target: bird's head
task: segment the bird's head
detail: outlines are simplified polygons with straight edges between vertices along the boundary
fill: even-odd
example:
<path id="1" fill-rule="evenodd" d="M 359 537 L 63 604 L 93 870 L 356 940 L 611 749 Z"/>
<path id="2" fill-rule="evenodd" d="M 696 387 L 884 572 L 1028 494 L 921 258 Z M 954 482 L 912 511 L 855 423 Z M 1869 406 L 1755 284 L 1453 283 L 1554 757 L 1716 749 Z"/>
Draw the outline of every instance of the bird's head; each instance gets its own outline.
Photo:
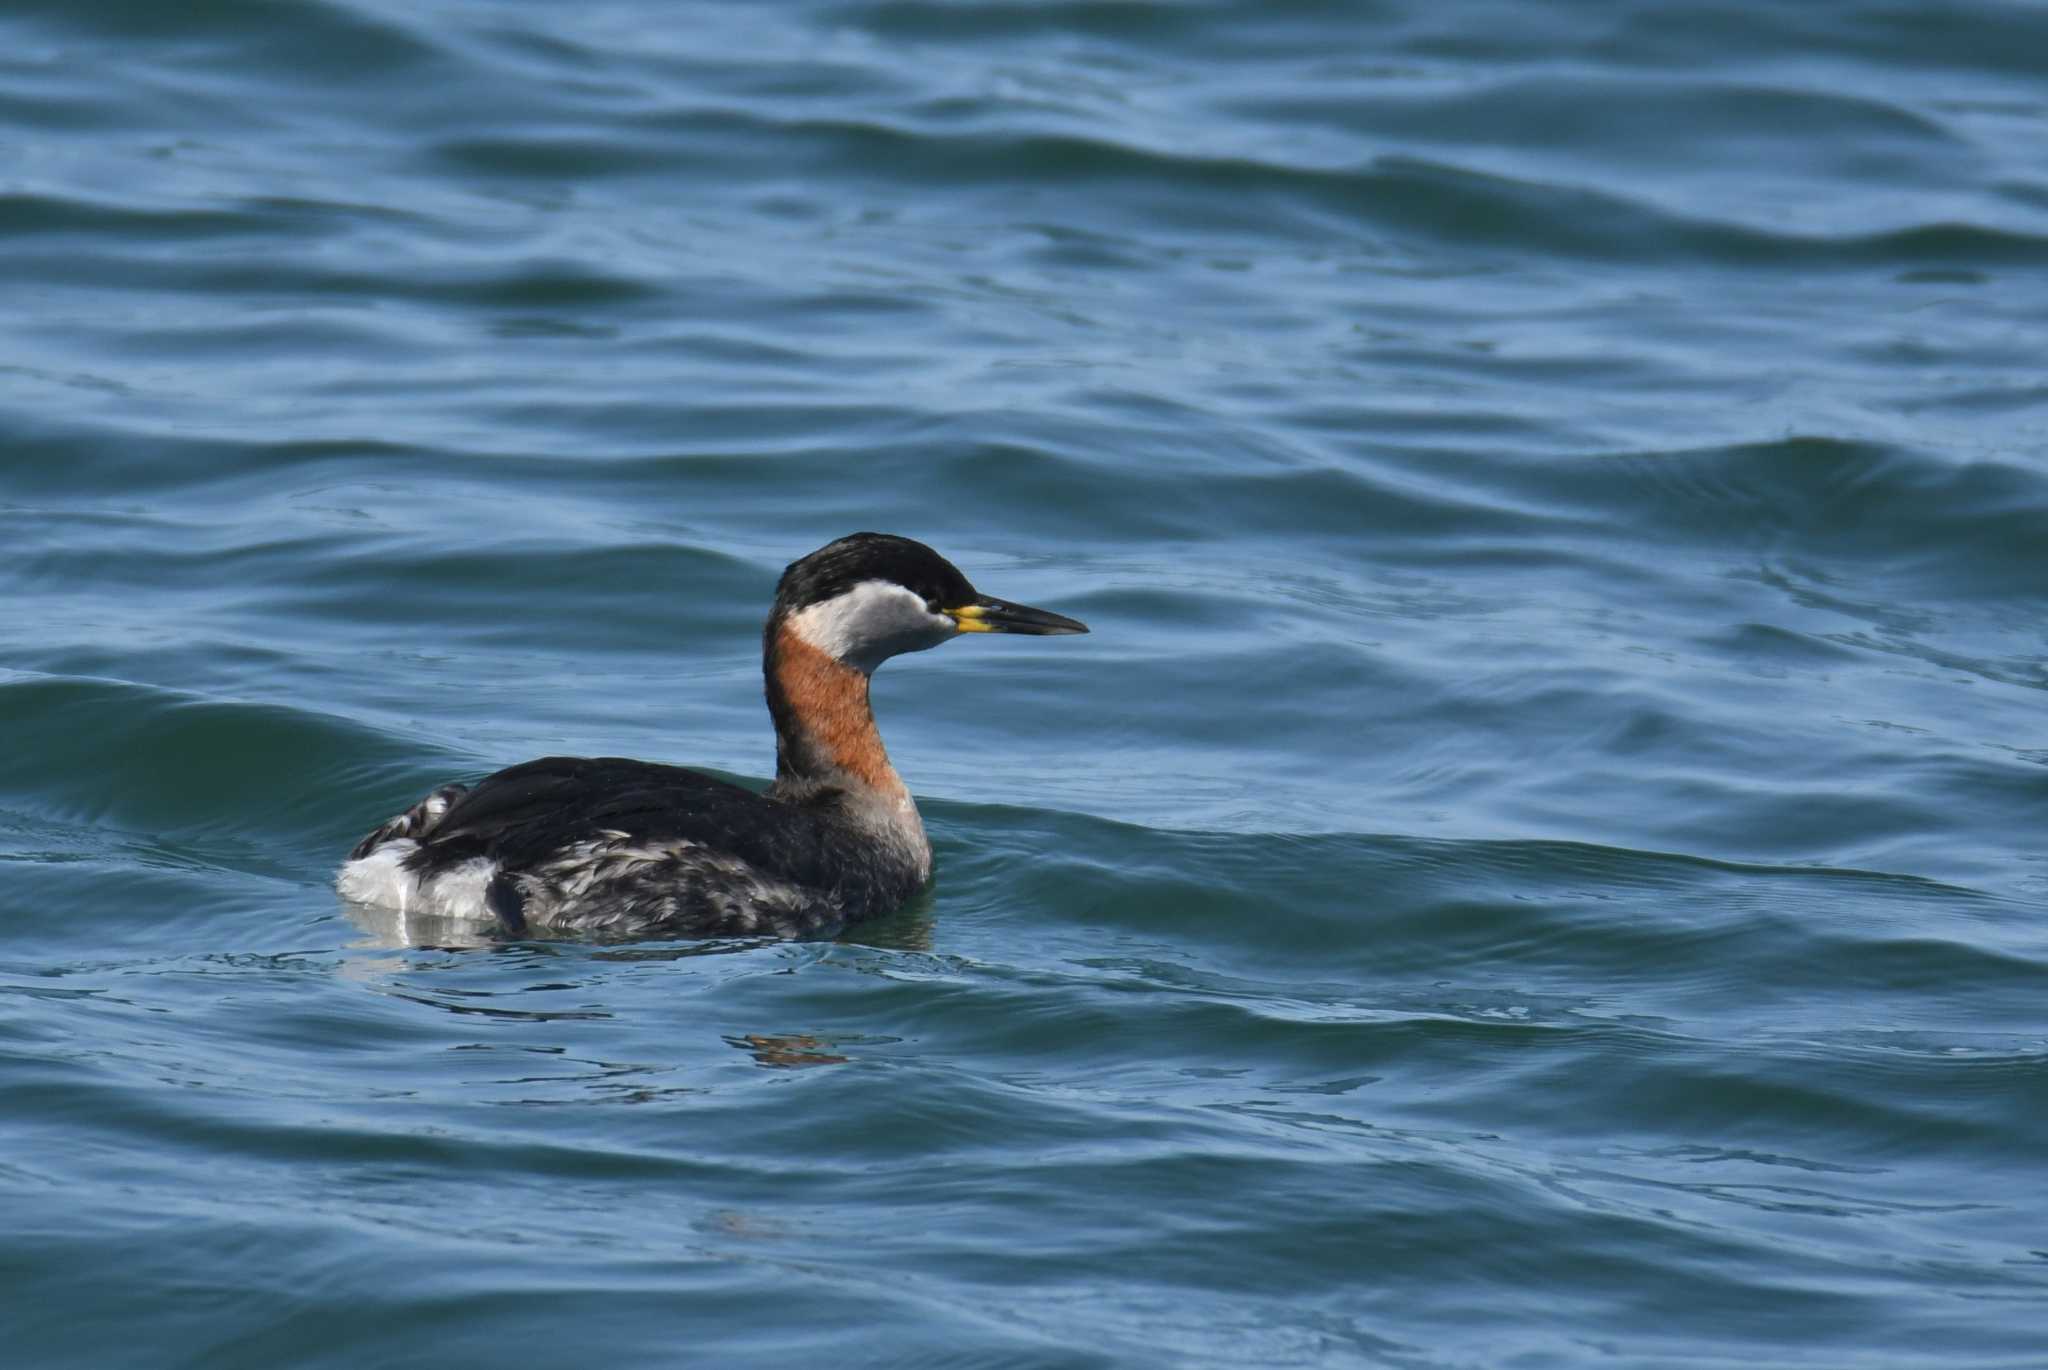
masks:
<path id="1" fill-rule="evenodd" d="M 839 539 L 789 565 L 780 580 L 769 624 L 770 642 L 785 630 L 836 660 L 869 674 L 889 656 L 932 648 L 964 633 L 1055 635 L 1087 633 L 1086 625 L 1064 616 L 982 595 L 953 564 L 921 542 L 889 534 L 857 533 Z"/>

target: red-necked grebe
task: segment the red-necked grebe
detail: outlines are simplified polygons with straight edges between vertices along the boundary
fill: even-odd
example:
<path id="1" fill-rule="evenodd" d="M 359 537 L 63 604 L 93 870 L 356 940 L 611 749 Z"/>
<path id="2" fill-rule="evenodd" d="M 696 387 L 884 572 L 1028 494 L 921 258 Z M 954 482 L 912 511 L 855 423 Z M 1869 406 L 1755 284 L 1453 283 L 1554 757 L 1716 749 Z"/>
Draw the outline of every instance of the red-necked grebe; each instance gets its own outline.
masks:
<path id="1" fill-rule="evenodd" d="M 338 874 L 337 889 L 350 900 L 418 913 L 495 922 L 507 933 L 585 932 L 611 936 L 816 936 L 896 908 L 930 881 L 931 850 L 914 801 L 886 755 L 869 704 L 869 676 L 889 656 L 932 648 L 964 633 L 1075 634 L 1089 631 L 1074 619 L 980 595 L 959 570 L 924 544 L 887 534 L 858 533 L 838 540 L 791 564 L 781 577 L 764 633 L 765 693 L 777 736 L 776 779 L 764 795 L 679 767 L 618 758 L 544 758 L 502 770 L 473 785 L 445 785 L 362 839 Z"/>

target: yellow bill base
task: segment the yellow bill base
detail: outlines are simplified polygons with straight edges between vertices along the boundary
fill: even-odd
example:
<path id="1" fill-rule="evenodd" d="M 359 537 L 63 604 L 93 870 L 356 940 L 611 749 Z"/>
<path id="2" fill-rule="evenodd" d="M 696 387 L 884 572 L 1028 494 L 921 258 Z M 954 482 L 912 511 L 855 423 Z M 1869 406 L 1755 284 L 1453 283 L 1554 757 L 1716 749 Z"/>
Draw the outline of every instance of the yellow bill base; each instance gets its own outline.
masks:
<path id="1" fill-rule="evenodd" d="M 991 632 L 996 631 L 995 627 L 985 622 L 986 608 L 977 604 L 970 604 L 945 610 L 946 614 L 954 619 L 961 632 Z"/>

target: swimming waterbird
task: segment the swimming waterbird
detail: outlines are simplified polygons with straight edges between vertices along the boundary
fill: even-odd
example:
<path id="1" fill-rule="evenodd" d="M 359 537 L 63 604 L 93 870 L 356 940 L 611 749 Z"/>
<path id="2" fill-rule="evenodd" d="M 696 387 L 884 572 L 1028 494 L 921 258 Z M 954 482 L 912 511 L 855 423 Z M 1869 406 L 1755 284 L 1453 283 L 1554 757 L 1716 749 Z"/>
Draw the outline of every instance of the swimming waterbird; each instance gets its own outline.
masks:
<path id="1" fill-rule="evenodd" d="M 869 676 L 889 656 L 932 648 L 964 633 L 1077 634 L 1089 631 L 1075 619 L 981 595 L 955 566 L 920 542 L 892 535 L 861 532 L 839 539 L 786 567 L 764 630 L 765 691 L 777 738 L 776 778 L 763 795 L 684 768 L 621 758 L 548 757 L 504 769 L 472 785 L 446 784 L 373 831 L 353 849 L 336 882 L 346 899 L 415 913 L 495 922 L 509 935 L 581 932 L 607 936 L 817 936 L 895 909 L 930 881 L 932 854 L 917 808 L 884 749 L 869 706 Z"/>

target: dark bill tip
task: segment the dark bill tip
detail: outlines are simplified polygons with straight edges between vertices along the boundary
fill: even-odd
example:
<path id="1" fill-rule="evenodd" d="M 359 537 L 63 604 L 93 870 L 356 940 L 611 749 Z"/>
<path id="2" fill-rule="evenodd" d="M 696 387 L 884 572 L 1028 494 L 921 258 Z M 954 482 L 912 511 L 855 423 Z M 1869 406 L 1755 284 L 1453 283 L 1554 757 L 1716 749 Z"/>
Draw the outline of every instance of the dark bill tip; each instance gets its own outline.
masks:
<path id="1" fill-rule="evenodd" d="M 962 631 L 998 632 L 1028 635 L 1060 635 L 1089 633 L 1087 626 L 1077 620 L 1044 610 L 986 597 L 972 604 L 950 611 Z"/>

